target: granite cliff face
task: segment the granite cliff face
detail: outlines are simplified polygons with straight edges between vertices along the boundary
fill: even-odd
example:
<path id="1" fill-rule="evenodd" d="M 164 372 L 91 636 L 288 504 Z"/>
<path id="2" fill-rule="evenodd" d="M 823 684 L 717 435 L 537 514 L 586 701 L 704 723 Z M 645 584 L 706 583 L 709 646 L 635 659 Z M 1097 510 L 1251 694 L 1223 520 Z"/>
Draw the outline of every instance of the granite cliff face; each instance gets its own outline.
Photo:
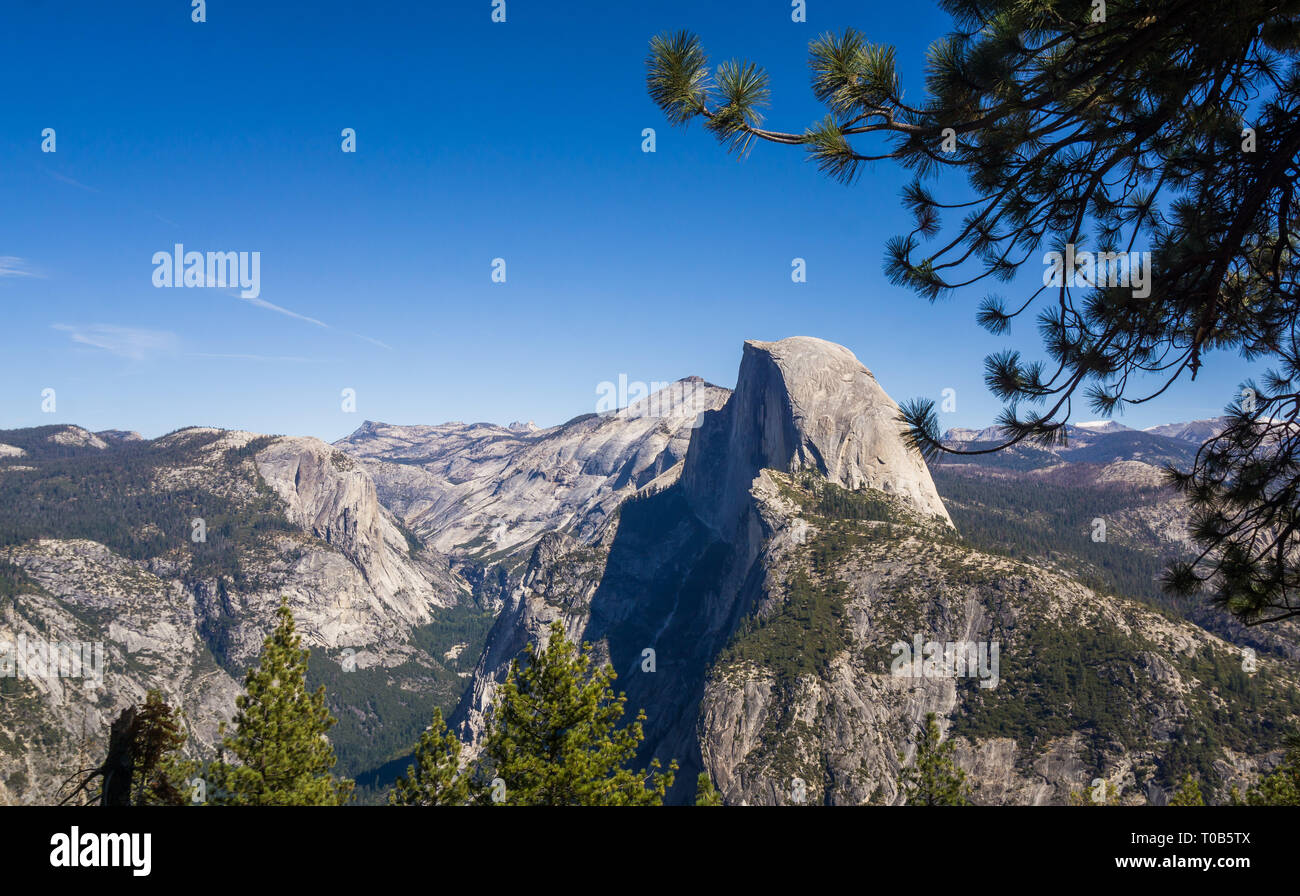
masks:
<path id="1" fill-rule="evenodd" d="M 1295 718 L 1295 670 L 1282 661 L 1260 659 L 1248 686 L 1237 678 L 1244 659 L 1240 649 L 1197 627 L 1126 599 L 1095 591 L 1059 573 L 976 550 L 903 509 L 864 503 L 815 478 L 769 473 L 773 485 L 764 497 L 770 516 L 797 516 L 808 526 L 802 540 L 775 538 L 764 547 L 760 605 L 710 667 L 699 711 L 698 736 L 705 766 L 729 803 L 784 804 L 795 802 L 796 781 L 807 802 L 830 804 L 900 804 L 902 771 L 914 758 L 916 737 L 927 713 L 935 712 L 956 748 L 976 803 L 1060 804 L 1102 777 L 1117 786 L 1123 802 L 1162 802 L 1184 769 L 1226 791 L 1276 760 L 1275 746 L 1260 746 L 1246 707 L 1261 699 L 1278 718 Z M 916 643 L 997 645 L 997 660 L 983 677 L 975 670 L 901 668 L 896 661 Z M 1222 748 L 1205 748 L 1204 732 L 1214 730 Z"/>
<path id="2" fill-rule="evenodd" d="M 872 373 L 842 346 L 812 337 L 794 337 L 775 342 L 746 341 L 734 394 L 721 410 L 706 415 L 687 457 L 683 478 L 685 492 L 699 516 L 720 531 L 728 531 L 749 502 L 749 488 L 763 468 L 784 472 L 811 471 L 849 490 L 868 488 L 896 496 L 919 514 L 951 522 L 922 458 L 902 442 L 898 407 L 876 381 Z"/>
<path id="3" fill-rule="evenodd" d="M 1300 719 L 1292 644 L 1239 640 L 1238 633 L 1084 586 L 1077 576 L 1103 567 L 1128 569 L 1138 540 L 1164 545 L 1182 538 L 1149 473 L 1156 459 L 1189 450 L 1190 442 L 1116 427 L 1081 427 L 1070 452 L 1009 454 L 939 472 L 936 479 L 957 498 L 946 507 L 925 464 L 902 440 L 896 404 L 850 351 L 818 338 L 745 343 L 734 393 L 691 378 L 625 408 L 541 430 L 531 424 L 401 427 L 369 422 L 340 443 L 194 428 L 152 440 L 67 426 L 0 431 L 0 645 L 33 638 L 104 645 L 104 679 L 87 682 L 40 674 L 0 680 L 0 802 L 50 802 L 61 775 L 97 754 L 116 711 L 155 686 L 188 713 L 193 754 L 210 756 L 219 720 L 230 717 L 243 669 L 254 663 L 282 595 L 312 651 L 311 681 L 325 683 L 340 725 L 330 734 L 351 775 L 375 770 L 372 785 L 409 750 L 437 704 L 475 751 L 508 663 L 557 622 L 614 666 L 631 711 L 646 709 L 644 755 L 682 763 L 672 800 L 689 801 L 697 772 L 707 771 L 729 803 L 895 803 L 925 713 L 937 713 L 980 803 L 1060 803 L 1101 776 L 1120 786 L 1123 801 L 1162 801 L 1172 780 L 1191 770 L 1220 794 L 1277 760 L 1277 733 Z M 996 680 L 895 664 L 899 644 L 998 645 Z M 1089 541 L 1089 522 L 1104 514 L 1111 538 L 1099 545 Z M 1007 503 L 1008 487 L 1027 483 L 1027 496 Z M 1239 647 L 1261 647 L 1246 672 Z"/>
<path id="4" fill-rule="evenodd" d="M 765 602 L 763 552 L 774 539 L 788 539 L 797 519 L 771 509 L 767 499 L 775 487 L 769 471 L 807 473 L 907 508 L 945 531 L 952 526 L 922 461 L 903 444 L 896 407 L 866 368 L 844 348 L 815 338 L 794 338 L 775 343 L 746 342 L 736 389 L 720 408 L 707 412 L 692 434 L 680 480 L 621 505 L 617 519 L 592 543 L 553 544 L 532 554 L 489 638 L 487 650 L 455 719 L 471 744 L 477 741 L 494 688 L 523 644 L 540 637 L 554 618 L 592 642 L 614 664 L 631 705 L 647 708 L 647 752 L 683 762 L 683 780 L 693 780 L 702 760 L 696 721 L 708 670 L 743 621 Z M 644 673 L 646 650 L 655 651 L 655 673 Z"/>
<path id="5" fill-rule="evenodd" d="M 456 605 L 469 589 L 452 577 L 444 559 L 429 551 L 414 551 L 389 512 L 379 503 L 374 482 L 361 465 L 317 439 L 281 437 L 254 456 L 258 472 L 283 502 L 287 519 L 302 531 L 335 549 L 300 565 L 298 587 L 308 590 L 326 576 L 334 581 L 332 605 L 316 630 L 323 645 L 342 647 L 403 640 L 412 628 L 429 622 L 435 610 Z M 304 596 L 304 609 L 309 612 L 321 610 L 318 593 Z M 338 586 L 350 580 L 351 587 L 345 591 Z"/>
<path id="6" fill-rule="evenodd" d="M 198 631 L 196 599 L 180 582 L 151 572 L 147 564 L 134 563 L 101 544 L 83 539 L 39 539 L 15 548 L 0 549 L 0 560 L 18 564 L 29 582 L 0 603 L 0 653 L 8 647 L 11 667 L 0 681 L 0 804 L 57 802 L 58 786 L 74 771 L 101 762 L 105 731 L 124 705 L 143 701 L 148 689 L 158 687 L 170 704 L 185 707 L 192 749 L 198 752 L 214 750 L 219 722 L 230 717 L 240 685 L 216 661 Z M 38 663 L 17 670 L 17 647 L 48 649 L 49 645 L 91 645 L 92 664 L 71 678 Z"/>

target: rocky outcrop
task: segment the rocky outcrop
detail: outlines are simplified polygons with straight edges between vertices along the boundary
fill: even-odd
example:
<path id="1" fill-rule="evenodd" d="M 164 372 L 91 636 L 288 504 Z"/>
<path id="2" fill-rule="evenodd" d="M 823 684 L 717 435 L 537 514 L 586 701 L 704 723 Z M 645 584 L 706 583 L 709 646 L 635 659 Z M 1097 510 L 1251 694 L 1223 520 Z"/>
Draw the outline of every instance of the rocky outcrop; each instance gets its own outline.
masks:
<path id="1" fill-rule="evenodd" d="M 898 407 L 867 369 L 844 347 L 812 337 L 794 337 L 775 342 L 746 341 L 734 394 L 721 410 L 707 414 L 691 445 L 682 478 L 686 493 L 698 515 L 722 533 L 730 532 L 748 504 L 750 487 L 761 469 L 784 472 L 811 471 L 851 491 L 869 487 L 897 497 L 922 516 L 934 516 L 951 523 L 922 457 L 903 441 Z"/>
<path id="2" fill-rule="evenodd" d="M 937 713 L 978 804 L 1064 804 L 1100 776 L 1119 786 L 1122 801 L 1140 803 L 1169 788 L 1178 768 L 1167 765 L 1173 752 L 1199 743 L 1196 732 L 1212 728 L 1226 742 L 1251 738 L 1245 725 L 1225 724 L 1224 717 L 1262 700 L 1285 718 L 1296 674 L 1278 661 L 1258 660 L 1258 674 L 1243 693 L 1231 674 L 1243 663 L 1240 650 L 1188 622 L 1179 622 L 1132 601 L 1098 593 L 1057 573 L 978 552 L 899 517 L 874 520 L 820 513 L 817 493 L 780 474 L 768 473 L 777 488 L 767 493 L 768 517 L 800 518 L 808 525 L 800 538 L 772 537 L 758 562 L 765 599 L 712 666 L 700 705 L 698 736 L 705 766 L 729 804 L 788 804 L 796 801 L 792 781 L 802 782 L 806 802 L 830 804 L 902 804 L 901 771 L 914 760 L 917 735 L 928 712 Z M 956 675 L 897 664 L 900 645 L 910 646 L 923 642 L 999 645 L 992 676 L 967 668 Z M 1270 767 L 1272 746 L 1260 743 L 1252 754 L 1232 760 L 1255 773 Z M 1227 754 L 1209 748 L 1194 760 L 1203 781 Z"/>
<path id="3" fill-rule="evenodd" d="M 44 539 L 0 550 L 0 559 L 19 567 L 33 584 L 0 603 L 0 653 L 8 652 L 9 668 L 0 662 L 0 740 L 0 803 L 52 803 L 60 796 L 60 786 L 76 769 L 90 767 L 102 759 L 110 722 L 126 705 L 142 702 L 148 690 L 158 688 L 171 705 L 183 707 L 191 755 L 213 751 L 219 723 L 232 717 L 239 685 L 216 661 L 197 630 L 195 597 L 177 580 L 160 577 L 92 541 Z M 47 649 L 50 644 L 66 652 L 75 647 L 92 660 L 76 668 L 14 663 L 18 647 Z"/>
<path id="4" fill-rule="evenodd" d="M 528 644 L 545 647 L 552 622 L 561 621 L 570 640 L 580 643 L 589 614 L 590 601 L 604 574 L 604 551 L 586 549 L 575 540 L 560 533 L 548 533 L 538 541 L 517 584 L 509 590 L 458 708 L 450 721 L 467 744 L 471 755 L 477 752 L 496 693 L 512 661 L 521 656 Z M 600 650 L 597 661 L 608 660 L 607 650 Z"/>
<path id="5" fill-rule="evenodd" d="M 463 596 L 464 588 L 452 587 L 446 565 L 430 555 L 415 552 L 386 509 L 380 505 L 373 480 L 363 468 L 347 456 L 319 440 L 307 438 L 280 438 L 254 456 L 258 472 L 284 503 L 288 519 L 316 539 L 337 549 L 360 577 L 361 597 L 349 608 L 336 597 L 334 611 L 341 630 L 331 633 L 329 646 L 345 646 L 349 635 L 357 644 L 375 641 L 381 630 L 405 630 L 429 622 L 434 608 L 454 606 Z M 349 616 L 358 624 L 348 633 Z"/>
<path id="6" fill-rule="evenodd" d="M 108 448 L 108 443 L 98 435 L 76 426 L 63 426 L 58 428 L 46 438 L 50 444 L 73 448 L 85 448 L 101 450 Z"/>
<path id="7" fill-rule="evenodd" d="M 1223 707 L 1261 698 L 1284 716 L 1292 678 L 1272 660 L 1254 698 L 1244 698 L 1220 671 L 1241 661 L 1236 649 L 1189 623 L 1177 622 L 1132 602 L 1100 594 L 1061 574 L 981 553 L 961 543 L 923 463 L 901 439 L 896 406 L 850 352 L 820 340 L 801 338 L 746 344 L 735 391 L 724 406 L 703 416 L 675 486 L 621 505 L 616 521 L 594 541 L 543 539 L 495 626 L 456 720 L 471 743 L 481 734 L 485 711 L 511 659 L 559 619 L 571 636 L 593 642 L 614 667 L 630 711 L 646 710 L 644 754 L 682 765 L 673 799 L 686 802 L 697 771 L 707 770 L 730 804 L 810 803 L 903 803 L 901 771 L 915 759 L 917 733 L 928 712 L 937 714 L 979 803 L 1061 804 L 1102 776 L 1121 788 L 1122 800 L 1142 802 L 1168 784 L 1171 746 L 1216 721 Z M 927 641 L 1000 644 L 1000 679 L 990 687 L 955 677 L 895 674 L 892 647 Z M 1268 767 L 1271 746 L 1231 758 L 1237 777 Z M 1196 756 L 1207 770 L 1228 759 Z"/>

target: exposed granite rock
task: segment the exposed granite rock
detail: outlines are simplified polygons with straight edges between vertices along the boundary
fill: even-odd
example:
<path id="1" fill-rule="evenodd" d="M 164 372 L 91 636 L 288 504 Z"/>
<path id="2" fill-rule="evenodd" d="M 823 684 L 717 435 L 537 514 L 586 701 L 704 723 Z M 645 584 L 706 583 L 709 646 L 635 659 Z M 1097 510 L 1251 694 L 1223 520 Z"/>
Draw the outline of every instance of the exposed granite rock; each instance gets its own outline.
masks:
<path id="1" fill-rule="evenodd" d="M 845 347 L 811 337 L 792 337 L 773 343 L 746 341 L 734 394 L 722 409 L 707 414 L 691 445 L 682 476 L 686 491 L 698 515 L 720 532 L 729 533 L 749 503 L 749 489 L 761 469 L 785 472 L 812 470 L 846 489 L 872 488 L 900 498 L 922 516 L 934 516 L 951 523 L 922 458 L 903 441 L 898 407 L 869 372 Z"/>
<path id="2" fill-rule="evenodd" d="M 414 531 L 441 552 L 495 559 L 527 549 L 546 531 L 562 531 L 588 543 L 596 540 L 611 514 L 624 499 L 640 490 L 664 488 L 676 479 L 699 414 L 722 406 L 730 392 L 693 377 L 683 380 L 613 413 L 584 415 L 554 428 L 538 429 L 530 425 L 446 424 L 439 426 L 400 426 L 369 422 L 335 446 L 363 462 L 378 484 L 380 499 Z"/>

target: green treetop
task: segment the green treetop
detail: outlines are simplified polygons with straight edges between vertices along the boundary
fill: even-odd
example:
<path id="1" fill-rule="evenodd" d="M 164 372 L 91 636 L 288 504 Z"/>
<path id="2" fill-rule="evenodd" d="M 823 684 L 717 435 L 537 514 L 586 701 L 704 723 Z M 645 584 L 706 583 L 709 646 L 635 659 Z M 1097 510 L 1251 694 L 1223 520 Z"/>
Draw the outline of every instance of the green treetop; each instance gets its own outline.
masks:
<path id="1" fill-rule="evenodd" d="M 307 690 L 306 679 L 309 650 L 302 648 L 287 602 L 281 602 L 274 630 L 265 640 L 259 667 L 248 671 L 245 681 L 246 693 L 237 698 L 233 734 L 223 738 L 221 759 L 210 767 L 209 803 L 229 805 L 341 805 L 350 797 L 353 781 L 336 778 L 331 772 L 337 758 L 325 734 L 336 721 L 326 708 L 324 686 L 313 693 Z M 226 762 L 226 753 L 236 761 Z"/>
<path id="2" fill-rule="evenodd" d="M 970 805 L 965 780 L 965 772 L 958 767 L 952 757 L 953 747 L 951 741 L 941 743 L 941 733 L 934 713 L 929 713 L 919 739 L 915 763 L 902 772 L 902 788 L 909 805 L 945 806 Z"/>
<path id="3" fill-rule="evenodd" d="M 497 802 L 512 805 L 659 805 L 674 779 L 675 761 L 662 773 L 657 759 L 641 772 L 628 769 L 643 738 L 643 711 L 629 725 L 617 727 L 624 713 L 625 695 L 613 692 L 614 670 L 609 664 L 595 666 L 589 644 L 579 648 L 569 641 L 560 622 L 553 623 L 545 649 L 526 648 L 524 665 L 514 661 L 497 697 L 484 744 L 484 762 L 492 777 L 504 782 L 504 788 L 496 787 Z"/>
<path id="4" fill-rule="evenodd" d="M 415 751 L 415 763 L 409 767 L 406 775 L 397 781 L 389 799 L 391 805 L 426 806 L 464 805 L 469 801 L 470 789 L 467 776 L 460 772 L 461 745 L 459 739 L 446 728 L 440 709 L 434 709 L 431 726 L 422 735 Z"/>

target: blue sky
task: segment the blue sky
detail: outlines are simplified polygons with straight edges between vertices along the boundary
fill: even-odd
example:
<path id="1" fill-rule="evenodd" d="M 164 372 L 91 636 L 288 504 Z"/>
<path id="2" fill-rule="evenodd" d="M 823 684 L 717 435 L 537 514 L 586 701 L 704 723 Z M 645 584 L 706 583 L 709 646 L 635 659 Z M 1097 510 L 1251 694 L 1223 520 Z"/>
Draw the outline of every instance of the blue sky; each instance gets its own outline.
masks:
<path id="1" fill-rule="evenodd" d="M 672 130 L 645 93 L 643 60 L 652 34 L 685 26 L 700 34 L 715 63 L 739 55 L 765 65 L 773 78 L 769 125 L 795 131 L 824 114 L 808 89 L 807 44 L 820 33 L 852 25 L 896 47 L 905 84 L 918 93 L 926 46 L 949 29 L 948 17 L 929 3 L 871 4 L 810 0 L 807 23 L 791 23 L 788 2 L 620 4 L 507 0 L 507 23 L 490 22 L 491 0 L 444 3 L 288 3 L 212 0 L 205 23 L 191 23 L 188 0 L 79 5 L 13 0 L 0 9 L 0 73 L 9 90 L 0 132 L 0 428 L 67 422 L 155 435 L 189 424 L 338 439 L 367 419 L 401 423 L 532 420 L 547 426 L 594 410 L 601 381 L 666 381 L 693 374 L 733 386 L 743 340 L 811 334 L 848 345 L 898 401 L 956 389 L 958 411 L 940 416 L 942 426 L 985 426 L 999 410 L 982 385 L 983 356 L 1007 346 L 1036 347 L 1032 320 L 994 338 L 973 323 L 982 287 L 935 305 L 888 283 L 882 272 L 885 240 L 910 226 L 897 200 L 906 175 L 879 162 L 852 188 L 826 180 L 794 149 L 760 144 L 744 162 L 729 156 L 698 126 Z M 229 289 L 155 289 L 152 257 L 177 243 L 195 251 L 260 251 L 262 291 L 254 302 Z M 1199 379 L 1120 419 L 1132 427 L 1217 414 L 1253 368 L 1216 354 Z M 793 257 L 807 259 L 808 282 L 791 283 Z M 357 153 L 341 152 L 343 128 L 356 129 Z M 645 127 L 657 130 L 657 153 L 640 151 Z M 56 389 L 56 413 L 41 413 L 41 391 Z M 507 283 L 492 283 L 491 262 L 506 259 Z M 57 152 L 40 151 L 44 128 L 56 129 Z M 340 392 L 355 389 L 357 413 L 342 412 Z"/>

